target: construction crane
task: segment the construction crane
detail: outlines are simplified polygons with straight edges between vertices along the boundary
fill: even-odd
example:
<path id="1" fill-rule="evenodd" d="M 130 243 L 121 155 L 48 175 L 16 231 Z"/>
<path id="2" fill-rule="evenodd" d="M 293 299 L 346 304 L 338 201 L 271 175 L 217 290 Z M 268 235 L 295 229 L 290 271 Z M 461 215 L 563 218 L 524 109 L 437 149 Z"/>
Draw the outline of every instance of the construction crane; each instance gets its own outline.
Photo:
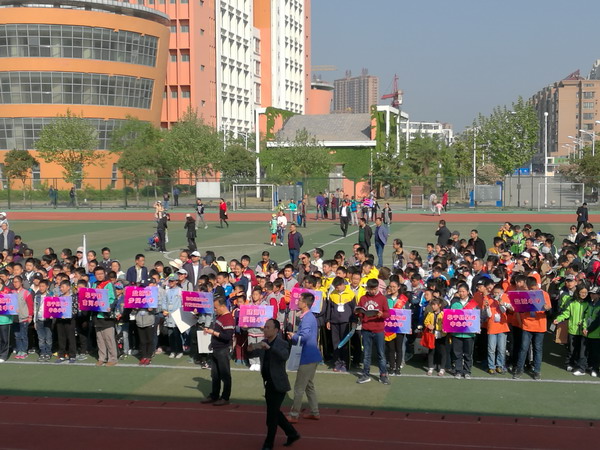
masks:
<path id="1" fill-rule="evenodd" d="M 395 74 L 392 85 L 392 92 L 388 94 L 382 95 L 381 100 L 392 99 L 391 106 L 395 108 L 399 108 L 402 103 L 402 99 L 403 91 L 398 89 L 398 83 L 399 77 Z"/>

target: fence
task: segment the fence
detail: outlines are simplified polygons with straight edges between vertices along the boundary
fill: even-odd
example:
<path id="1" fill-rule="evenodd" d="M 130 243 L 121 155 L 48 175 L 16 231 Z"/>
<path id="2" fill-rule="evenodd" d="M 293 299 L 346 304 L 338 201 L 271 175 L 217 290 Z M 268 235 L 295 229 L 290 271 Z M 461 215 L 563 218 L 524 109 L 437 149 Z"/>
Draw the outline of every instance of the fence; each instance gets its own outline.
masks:
<path id="1" fill-rule="evenodd" d="M 142 180 L 137 186 L 129 180 L 122 178 L 99 178 L 87 177 L 75 183 L 75 198 L 71 198 L 63 180 L 54 178 L 16 180 L 0 179 L 0 210 L 11 209 L 73 208 L 86 209 L 151 209 L 156 200 L 163 200 L 163 194 L 170 194 L 169 208 L 177 207 L 181 210 L 193 210 L 196 202 L 196 179 L 168 178 Z M 221 197 L 234 209 L 234 184 L 247 186 L 236 190 L 235 209 L 271 210 L 274 199 L 299 200 L 301 196 L 306 197 L 309 209 L 314 209 L 314 199 L 320 193 L 334 193 L 338 189 L 348 196 L 361 199 L 372 191 L 368 180 L 336 177 L 308 178 L 292 183 L 283 183 L 267 179 L 262 181 L 274 187 L 261 189 L 261 196 L 257 199 L 254 179 L 221 180 L 217 179 L 203 180 L 219 182 L 219 189 L 215 191 L 214 198 L 201 198 L 209 212 L 216 211 Z M 449 190 L 449 209 L 466 209 L 470 207 L 496 209 L 495 202 L 476 202 L 471 206 L 472 179 L 437 176 L 430 177 L 395 178 L 382 181 L 375 179 L 374 186 L 380 204 L 390 202 L 395 211 L 425 208 L 432 191 L 440 198 L 444 190 Z M 537 186 L 544 183 L 544 176 L 514 176 L 504 178 L 502 193 L 502 204 L 505 209 L 536 210 L 545 191 Z M 590 189 L 574 191 L 568 187 L 574 184 L 558 176 L 548 177 L 548 184 L 560 184 L 555 188 L 549 188 L 547 205 L 551 208 L 574 209 L 584 198 L 593 210 L 597 197 Z M 416 192 L 414 188 L 419 188 L 423 201 L 417 202 L 411 194 Z M 56 192 L 56 196 L 51 196 L 50 188 L 60 187 Z M 176 207 L 174 195 L 179 192 Z M 479 179 L 477 184 L 488 184 Z"/>

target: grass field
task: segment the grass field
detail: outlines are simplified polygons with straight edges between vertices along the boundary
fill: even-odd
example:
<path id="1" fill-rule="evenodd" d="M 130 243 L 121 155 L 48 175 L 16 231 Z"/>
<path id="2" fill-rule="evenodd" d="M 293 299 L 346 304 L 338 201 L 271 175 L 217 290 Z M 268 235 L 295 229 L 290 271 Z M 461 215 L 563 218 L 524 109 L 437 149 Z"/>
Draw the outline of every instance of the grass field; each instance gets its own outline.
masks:
<path id="1" fill-rule="evenodd" d="M 87 248 L 98 251 L 105 246 L 111 247 L 113 257 L 120 260 L 125 268 L 132 264 L 136 253 L 146 253 L 148 265 L 155 261 L 177 258 L 179 250 L 187 245 L 182 222 L 169 222 L 169 241 L 167 245 L 168 255 L 147 251 L 147 240 L 154 232 L 153 221 L 142 222 L 110 221 L 95 222 L 73 221 L 67 222 L 45 221 L 11 221 L 11 227 L 39 255 L 46 247 L 51 246 L 58 253 L 65 247 L 73 249 L 81 245 L 83 233 L 87 235 Z M 258 260 L 263 250 L 271 251 L 271 258 L 280 263 L 289 259 L 287 248 L 268 246 L 269 238 L 268 224 L 255 222 L 232 222 L 230 228 L 221 229 L 214 223 L 209 223 L 209 229 L 198 229 L 197 246 L 202 251 L 211 249 L 228 260 L 248 253 L 253 262 Z M 311 222 L 308 227 L 299 229 L 304 238 L 304 252 L 318 246 L 324 249 L 326 258 L 332 258 L 336 250 L 340 249 L 345 251 L 347 255 L 351 254 L 352 246 L 357 240 L 357 227 L 350 227 L 348 236 L 344 239 L 338 225 L 332 222 Z M 422 254 L 427 242 L 436 242 L 435 232 L 436 226 L 431 223 L 395 223 L 391 225 L 390 242 L 385 250 L 384 261 L 391 264 L 391 238 L 402 238 L 406 250 L 418 249 Z M 458 230 L 462 237 L 468 238 L 469 231 L 473 228 L 477 229 L 489 248 L 492 246 L 492 238 L 498 228 L 498 224 L 477 222 L 477 215 L 473 215 L 474 223 L 447 224 L 451 231 Z M 531 224 L 554 234 L 557 238 L 566 235 L 568 228 L 566 224 L 536 223 L 533 214 Z"/>
<path id="2" fill-rule="evenodd" d="M 394 377 L 390 387 L 375 382 L 358 386 L 353 375 L 332 374 L 322 365 L 315 381 L 322 406 L 378 408 L 419 411 L 599 419 L 598 397 L 599 381 L 588 376 L 575 379 L 563 369 L 564 349 L 547 339 L 541 383 L 526 378 L 514 382 L 507 376 L 490 376 L 476 367 L 471 381 L 424 376 L 422 357 L 416 356 L 404 370 L 402 377 Z M 195 401 L 207 394 L 210 387 L 210 373 L 183 360 L 171 360 L 160 354 L 153 362 L 154 367 L 144 368 L 136 367 L 137 360 L 130 357 L 114 368 L 94 367 L 92 359 L 73 365 L 61 365 L 11 361 L 0 366 L 0 395 L 46 396 Z M 146 252 L 146 240 L 153 232 L 153 222 L 68 222 L 12 221 L 11 226 L 38 255 L 49 245 L 59 252 L 63 247 L 75 248 L 81 244 L 83 234 L 87 234 L 88 248 L 98 250 L 106 244 L 125 267 L 132 264 L 135 253 L 145 252 L 149 265 L 160 259 L 175 258 L 185 244 L 183 223 L 170 223 L 169 255 Z M 228 259 L 248 253 L 255 262 L 263 250 L 268 249 L 277 262 L 288 260 L 287 248 L 268 246 L 268 230 L 266 222 L 232 223 L 230 229 L 220 229 L 212 222 L 207 230 L 199 229 L 197 242 L 201 251 L 211 249 Z M 304 250 L 323 246 L 327 257 L 332 257 L 335 250 L 342 249 L 349 253 L 356 238 L 356 228 L 351 228 L 349 236 L 344 239 L 337 225 L 331 222 L 318 222 L 300 230 L 305 239 Z M 434 242 L 435 223 L 394 223 L 391 228 L 390 238 L 402 238 L 406 249 L 423 250 L 427 242 Z M 240 369 L 234 371 L 234 387 L 232 398 L 236 402 L 262 403 L 262 385 L 259 374 Z M 448 224 L 449 228 L 467 236 L 470 228 L 477 228 L 489 247 L 499 224 L 476 222 L 478 215 L 473 215 L 474 223 Z M 568 230 L 568 225 L 537 222 L 534 214 L 529 222 L 561 238 Z M 391 244 L 386 251 L 385 262 L 390 260 Z"/>

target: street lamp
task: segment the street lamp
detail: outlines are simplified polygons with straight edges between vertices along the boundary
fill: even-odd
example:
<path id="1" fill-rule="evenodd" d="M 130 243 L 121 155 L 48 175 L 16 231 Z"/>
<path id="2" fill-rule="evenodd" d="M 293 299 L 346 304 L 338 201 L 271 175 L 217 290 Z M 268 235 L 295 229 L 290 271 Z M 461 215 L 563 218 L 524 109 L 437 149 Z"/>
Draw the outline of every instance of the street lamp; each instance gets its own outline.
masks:
<path id="1" fill-rule="evenodd" d="M 590 132 L 582 129 L 578 130 L 582 133 L 584 133 L 592 137 L 592 156 L 595 156 L 595 138 L 596 134 L 594 132 Z"/>
<path id="2" fill-rule="evenodd" d="M 544 187 L 545 185 L 544 192 L 544 204 L 547 208 L 547 187 L 548 165 L 548 113 L 547 110 L 544 114 Z"/>
<path id="3" fill-rule="evenodd" d="M 261 179 L 260 170 L 260 161 L 259 157 L 260 151 L 260 131 L 259 122 L 260 114 L 266 114 L 266 108 L 255 108 L 255 142 L 256 164 L 256 198 L 260 198 L 260 177 Z"/>
<path id="4" fill-rule="evenodd" d="M 572 142 L 577 145 L 579 152 L 578 152 L 580 159 L 582 155 L 582 151 L 583 145 L 584 144 L 582 139 L 572 136 L 568 136 L 569 139 L 572 139 Z"/>

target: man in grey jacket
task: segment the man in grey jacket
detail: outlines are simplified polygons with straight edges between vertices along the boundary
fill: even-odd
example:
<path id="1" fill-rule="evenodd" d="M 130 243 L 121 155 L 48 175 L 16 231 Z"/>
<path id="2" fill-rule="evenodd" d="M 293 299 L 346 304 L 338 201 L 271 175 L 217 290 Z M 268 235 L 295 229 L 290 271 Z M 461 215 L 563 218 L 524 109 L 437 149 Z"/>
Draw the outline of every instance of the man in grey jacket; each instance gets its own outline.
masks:
<path id="1" fill-rule="evenodd" d="M 270 319 L 265 323 L 264 330 L 265 341 L 250 345 L 249 350 L 261 350 L 261 373 L 265 387 L 265 397 L 267 408 L 267 434 L 262 450 L 272 449 L 278 426 L 286 433 L 287 440 L 284 446 L 290 446 L 301 437 L 296 430 L 288 421 L 280 409 L 287 392 L 291 389 L 286 370 L 286 362 L 289 356 L 289 344 L 283 340 L 280 334 L 280 322 L 274 319 Z"/>

